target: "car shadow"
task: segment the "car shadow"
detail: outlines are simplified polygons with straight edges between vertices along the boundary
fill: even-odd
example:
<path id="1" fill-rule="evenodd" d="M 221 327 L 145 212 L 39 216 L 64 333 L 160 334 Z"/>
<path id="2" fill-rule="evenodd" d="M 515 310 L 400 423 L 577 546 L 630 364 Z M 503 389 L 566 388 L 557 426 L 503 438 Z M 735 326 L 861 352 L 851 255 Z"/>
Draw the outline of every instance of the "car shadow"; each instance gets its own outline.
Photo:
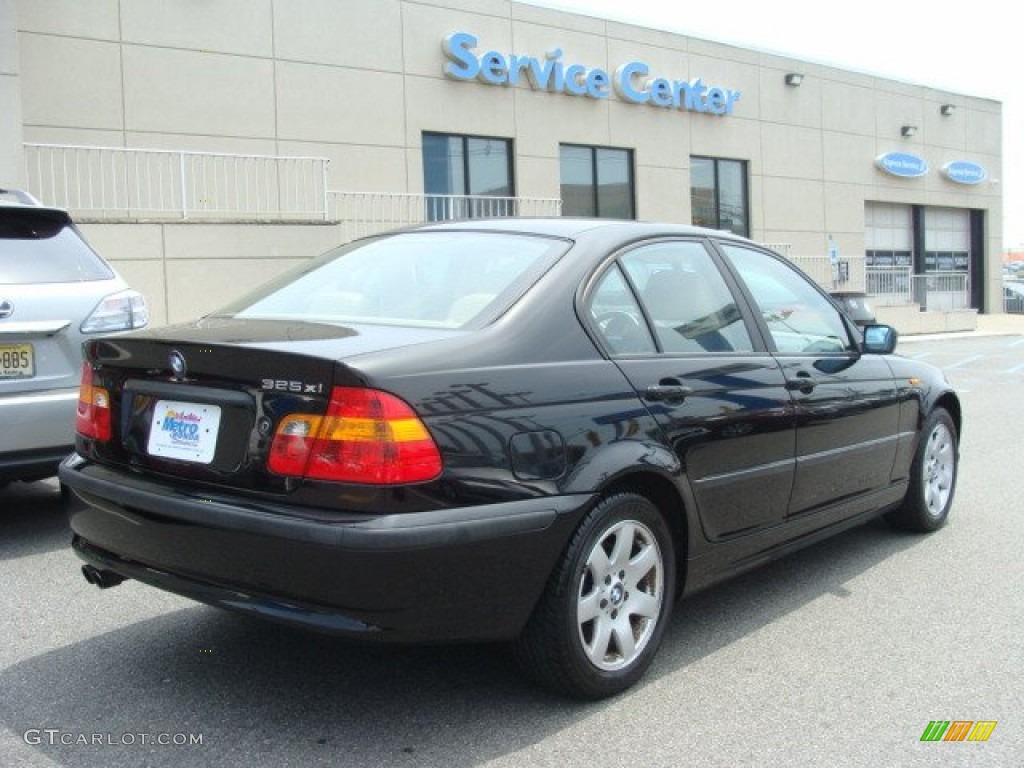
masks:
<path id="1" fill-rule="evenodd" d="M 27 483 L 15 482 L 0 489 L 0 562 L 12 559 L 55 551 L 68 546 L 72 539 L 67 514 L 67 504 L 81 503 L 76 500 L 62 498 L 56 479 Z"/>
<path id="2" fill-rule="evenodd" d="M 539 691 L 523 678 L 502 646 L 470 645 L 407 647 L 354 644 L 197 605 L 183 608 L 29 658 L 0 672 L 0 723 L 19 736 L 30 728 L 57 728 L 78 734 L 167 733 L 202 734 L 203 744 L 147 753 L 153 765 L 193 762 L 206 765 L 268 764 L 403 765 L 473 765 L 523 749 L 608 708 L 621 707 L 623 697 L 655 697 L 662 680 L 824 595 L 848 595 L 846 583 L 895 554 L 927 539 L 888 531 L 881 523 L 870 523 L 680 602 L 661 650 L 645 680 L 620 698 L 596 703 L 573 702 Z M 108 745 L 44 744 L 30 747 L 60 764 L 137 765 L 140 752 Z"/>

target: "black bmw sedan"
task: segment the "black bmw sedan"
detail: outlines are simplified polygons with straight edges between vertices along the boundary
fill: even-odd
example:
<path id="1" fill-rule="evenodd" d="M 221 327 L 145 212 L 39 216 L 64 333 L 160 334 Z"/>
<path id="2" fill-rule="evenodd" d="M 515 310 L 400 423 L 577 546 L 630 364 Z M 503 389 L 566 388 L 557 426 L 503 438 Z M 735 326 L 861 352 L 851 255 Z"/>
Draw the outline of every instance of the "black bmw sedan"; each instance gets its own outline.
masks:
<path id="1" fill-rule="evenodd" d="M 746 239 L 693 227 L 572 219 L 504 219 L 429 225 L 356 241 L 312 261 L 198 322 L 88 342 L 78 405 L 76 451 L 61 467 L 60 478 L 85 502 L 70 511 L 74 545 L 88 580 L 104 588 L 131 578 L 217 606 L 355 638 L 423 642 L 466 640 L 509 641 L 527 673 L 549 688 L 585 699 L 612 695 L 635 683 L 652 661 L 677 598 L 879 515 L 905 530 L 931 531 L 945 524 L 955 488 L 962 415 L 957 396 L 938 369 L 893 354 L 897 336 L 889 326 L 856 327 L 813 282 L 784 259 Z"/>

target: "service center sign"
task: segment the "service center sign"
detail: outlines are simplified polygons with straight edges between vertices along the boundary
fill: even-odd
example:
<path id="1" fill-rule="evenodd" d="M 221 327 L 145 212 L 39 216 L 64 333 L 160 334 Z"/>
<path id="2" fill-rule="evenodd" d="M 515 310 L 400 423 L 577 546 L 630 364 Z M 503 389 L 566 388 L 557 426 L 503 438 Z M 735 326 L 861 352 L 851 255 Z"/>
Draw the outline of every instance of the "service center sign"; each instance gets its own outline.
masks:
<path id="1" fill-rule="evenodd" d="M 448 59 L 444 66 L 444 74 L 450 78 L 463 81 L 477 80 L 487 85 L 510 86 L 526 83 L 536 90 L 602 100 L 611 98 L 613 93 L 626 102 L 662 108 L 724 116 L 732 114 L 741 94 L 738 90 L 706 85 L 700 77 L 689 81 L 650 76 L 650 66 L 644 62 L 636 60 L 623 63 L 612 74 L 600 68 L 562 61 L 561 49 L 550 50 L 543 58 L 502 53 L 492 50 L 477 55 L 478 38 L 466 32 L 454 32 L 443 39 L 443 50 Z"/>

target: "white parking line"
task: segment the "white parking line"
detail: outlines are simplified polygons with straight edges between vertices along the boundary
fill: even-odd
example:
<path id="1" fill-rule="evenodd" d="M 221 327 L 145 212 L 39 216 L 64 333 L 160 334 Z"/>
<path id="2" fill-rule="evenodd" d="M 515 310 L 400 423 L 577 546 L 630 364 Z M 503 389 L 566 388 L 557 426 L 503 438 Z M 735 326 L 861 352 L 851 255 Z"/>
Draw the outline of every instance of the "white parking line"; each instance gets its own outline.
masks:
<path id="1" fill-rule="evenodd" d="M 1024 363 L 1021 364 L 1006 370 L 1006 373 L 1017 374 L 1015 373 L 1020 373 L 1024 372 Z"/>
<path id="2" fill-rule="evenodd" d="M 947 370 L 962 367 L 971 363 L 984 357 L 984 355 L 973 355 L 975 356 L 967 357 L 953 364 L 942 366 Z"/>
<path id="3" fill-rule="evenodd" d="M 1024 344 L 1024 338 L 1020 338 L 1008 344 L 1007 346 L 1012 348 Z"/>

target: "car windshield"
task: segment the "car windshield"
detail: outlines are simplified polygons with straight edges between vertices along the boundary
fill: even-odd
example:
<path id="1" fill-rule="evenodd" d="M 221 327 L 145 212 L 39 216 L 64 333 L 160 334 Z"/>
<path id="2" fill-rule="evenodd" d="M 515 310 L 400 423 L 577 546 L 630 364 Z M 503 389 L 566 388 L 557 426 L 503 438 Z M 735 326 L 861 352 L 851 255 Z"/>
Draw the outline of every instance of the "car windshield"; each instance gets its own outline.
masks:
<path id="1" fill-rule="evenodd" d="M 292 271 L 217 313 L 236 317 L 298 319 L 330 323 L 367 323 L 419 327 L 462 328 L 482 317 L 493 317 L 511 305 L 569 246 L 565 241 L 543 237 L 493 233 L 447 232 L 413 232 L 367 240 L 336 249 Z"/>
<path id="2" fill-rule="evenodd" d="M 68 223 L 43 215 L 49 212 L 27 209 L 18 211 L 6 210 L 0 216 L 0 285 L 62 283 L 107 280 L 113 277 L 112 271 L 89 247 Z"/>

